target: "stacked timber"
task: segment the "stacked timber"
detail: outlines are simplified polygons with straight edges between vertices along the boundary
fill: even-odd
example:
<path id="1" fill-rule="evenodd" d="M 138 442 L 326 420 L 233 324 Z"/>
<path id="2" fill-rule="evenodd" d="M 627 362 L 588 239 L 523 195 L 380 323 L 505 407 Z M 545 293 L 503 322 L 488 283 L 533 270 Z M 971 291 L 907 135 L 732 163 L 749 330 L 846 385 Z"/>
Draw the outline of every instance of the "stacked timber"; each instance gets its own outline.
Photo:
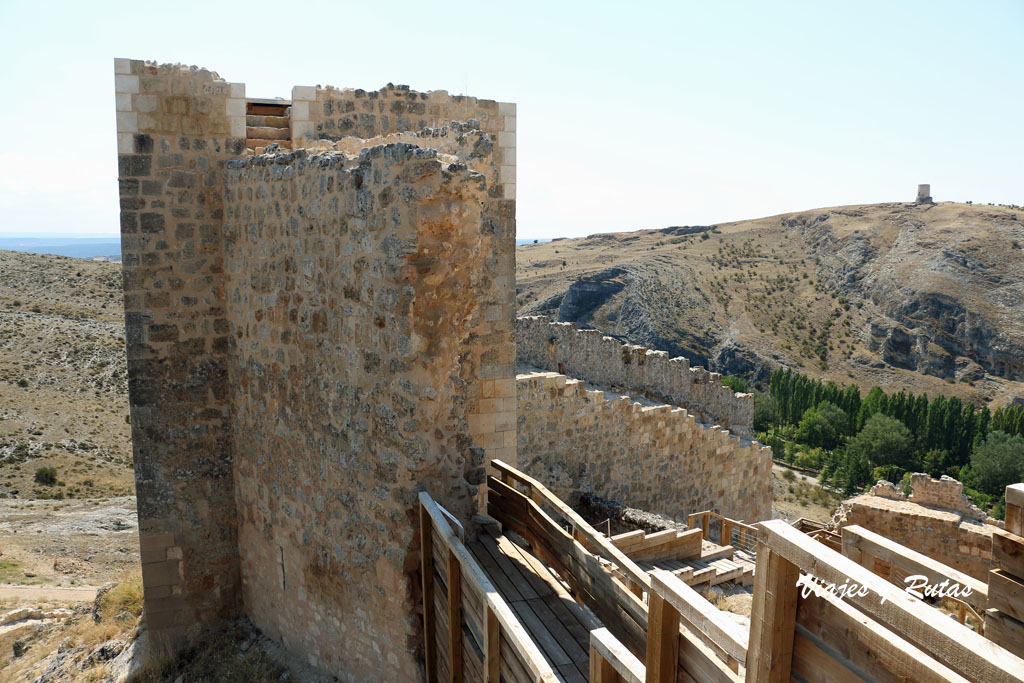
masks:
<path id="1" fill-rule="evenodd" d="M 985 634 L 989 639 L 1018 656 L 1024 656 L 1024 484 L 1015 484 L 1006 488 L 1006 504 L 1005 529 L 996 530 L 993 534 L 993 568 L 989 574 L 988 601 L 985 617 Z"/>

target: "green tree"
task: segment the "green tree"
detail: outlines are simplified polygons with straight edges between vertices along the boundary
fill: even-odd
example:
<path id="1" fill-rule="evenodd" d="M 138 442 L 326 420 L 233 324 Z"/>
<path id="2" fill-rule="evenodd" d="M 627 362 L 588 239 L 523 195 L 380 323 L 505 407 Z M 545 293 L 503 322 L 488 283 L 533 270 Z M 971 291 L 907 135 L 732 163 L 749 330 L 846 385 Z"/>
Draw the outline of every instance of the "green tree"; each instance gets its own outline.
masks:
<path id="1" fill-rule="evenodd" d="M 991 431 L 981 445 L 972 453 L 969 479 L 974 486 L 983 492 L 996 496 L 1002 495 L 1007 485 L 1024 481 L 1024 437 L 1017 435 L 1012 436 L 1002 431 Z"/>
<path id="2" fill-rule="evenodd" d="M 916 464 L 914 460 L 913 437 L 908 429 L 899 421 L 881 413 L 874 413 L 865 423 L 863 428 L 846 446 L 847 459 L 865 460 L 872 467 L 887 465 L 894 465 L 905 470 L 911 470 Z"/>
<path id="3" fill-rule="evenodd" d="M 760 392 L 755 394 L 753 424 L 755 431 L 764 432 L 768 431 L 772 425 L 777 424 L 777 413 L 775 399 L 770 393 Z"/>
<path id="4" fill-rule="evenodd" d="M 842 436 L 848 430 L 848 416 L 843 410 L 833 403 L 826 401 L 814 407 L 808 409 L 804 414 L 799 424 L 796 434 L 796 439 L 800 442 L 813 447 L 820 447 L 831 450 L 838 445 Z"/>
<path id="5" fill-rule="evenodd" d="M 877 386 L 873 386 L 868 395 L 862 402 L 860 406 L 857 418 L 857 430 L 861 431 L 869 419 L 875 414 L 880 412 L 885 413 L 888 404 L 887 397 L 883 390 Z"/>

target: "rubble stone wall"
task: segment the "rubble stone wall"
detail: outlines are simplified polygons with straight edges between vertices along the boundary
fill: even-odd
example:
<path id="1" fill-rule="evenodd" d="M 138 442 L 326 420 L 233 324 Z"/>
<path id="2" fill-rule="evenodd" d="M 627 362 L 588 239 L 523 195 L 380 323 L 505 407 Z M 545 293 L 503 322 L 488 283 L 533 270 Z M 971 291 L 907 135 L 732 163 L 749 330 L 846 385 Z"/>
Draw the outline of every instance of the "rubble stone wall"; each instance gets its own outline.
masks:
<path id="1" fill-rule="evenodd" d="M 712 510 L 731 518 L 754 523 L 771 517 L 770 479 L 771 451 L 755 442 L 731 435 L 728 431 L 697 422 L 687 410 L 666 405 L 644 406 L 629 399 L 608 400 L 603 391 L 587 390 L 584 382 L 554 373 L 532 373 L 517 376 L 519 465 L 561 497 L 571 499 L 575 492 L 585 492 L 678 519 L 697 511 Z"/>
<path id="2" fill-rule="evenodd" d="M 195 624 L 211 624 L 236 612 L 239 581 L 227 367 L 228 333 L 221 236 L 224 163 L 245 153 L 244 85 L 225 82 L 209 70 L 123 59 L 115 60 L 118 166 L 129 390 L 146 619 L 151 638 L 176 640 Z"/>
<path id="3" fill-rule="evenodd" d="M 468 387 L 477 384 L 483 354 L 472 339 L 485 323 L 487 309 L 477 294 L 494 288 L 486 263 L 495 235 L 483 227 L 489 204 L 483 175 L 441 162 L 435 151 L 394 143 L 364 150 L 356 161 L 343 154 L 260 156 L 232 163 L 227 175 L 225 245 L 231 339 L 230 367 L 235 449 L 235 478 L 245 611 L 261 629 L 319 667 L 356 679 L 414 680 L 418 675 L 416 652 L 421 639 L 416 578 L 416 495 L 423 488 L 464 521 L 472 515 L 472 480 L 481 483 L 483 462 L 470 449 Z"/>
<path id="4" fill-rule="evenodd" d="M 542 316 L 529 316 L 516 318 L 515 334 L 517 362 L 547 371 L 555 372 L 685 408 L 700 422 L 724 427 L 741 436 L 751 436 L 753 421 L 753 395 L 736 393 L 721 384 L 721 375 L 699 367 L 691 367 L 688 360 L 682 357 L 670 358 L 666 352 L 625 344 L 596 330 L 579 330 L 575 323 L 559 323 Z"/>
<path id="5" fill-rule="evenodd" d="M 868 494 L 845 501 L 833 519 L 833 529 L 856 524 L 864 527 L 982 581 L 987 583 L 992 557 L 992 533 L 996 526 L 986 522 L 984 513 L 974 506 L 962 495 L 962 483 L 948 477 L 936 481 L 925 474 L 914 474 L 912 478 L 912 493 L 908 499 L 890 482 L 878 482 Z"/>

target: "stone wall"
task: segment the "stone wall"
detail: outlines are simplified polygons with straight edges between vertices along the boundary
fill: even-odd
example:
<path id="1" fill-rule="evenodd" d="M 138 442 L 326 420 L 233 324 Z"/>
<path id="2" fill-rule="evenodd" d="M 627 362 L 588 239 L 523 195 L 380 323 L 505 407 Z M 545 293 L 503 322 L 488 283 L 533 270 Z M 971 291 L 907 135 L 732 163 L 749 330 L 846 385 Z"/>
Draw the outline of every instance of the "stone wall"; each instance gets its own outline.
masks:
<path id="1" fill-rule="evenodd" d="M 461 127 L 478 128 L 488 135 L 459 156 L 464 162 L 485 175 L 488 183 L 489 227 L 496 236 L 489 271 L 496 281 L 493 296 L 485 303 L 489 308 L 481 342 L 487 349 L 481 376 L 486 380 L 470 398 L 471 431 L 477 444 L 487 449 L 487 457 L 515 463 L 515 396 L 514 379 L 515 349 L 512 339 L 515 297 L 516 104 L 465 96 L 453 96 L 444 91 L 418 92 L 406 86 L 387 85 L 379 90 L 305 86 L 293 87 L 291 112 L 293 148 L 311 147 L 330 140 L 338 150 L 350 150 L 382 142 L 395 142 L 382 138 L 399 134 L 404 141 L 448 152 Z"/>
<path id="2" fill-rule="evenodd" d="M 753 395 L 738 394 L 721 384 L 721 375 L 699 367 L 691 367 L 688 360 L 682 357 L 670 358 L 665 351 L 653 351 L 639 346 L 624 344 L 595 330 L 578 330 L 575 323 L 553 322 L 542 316 L 516 318 L 515 332 L 517 361 L 521 364 L 566 375 L 685 408 L 700 422 L 724 427 L 741 436 L 751 436 L 753 421 Z"/>
<path id="3" fill-rule="evenodd" d="M 228 83 L 207 70 L 120 59 L 115 60 L 116 116 L 129 391 L 146 617 L 152 637 L 180 639 L 190 625 L 210 624 L 237 611 L 238 567 L 227 368 L 228 338 L 221 233 L 224 164 L 244 152 L 244 85 Z"/>
<path id="4" fill-rule="evenodd" d="M 681 520 L 688 514 L 709 509 L 734 519 L 753 522 L 771 518 L 770 486 L 771 450 L 757 443 L 731 435 L 728 431 L 697 422 L 687 410 L 666 405 L 642 405 L 627 398 L 609 400 L 602 391 L 586 389 L 584 382 L 552 372 L 517 375 L 519 465 L 562 497 L 570 500 L 575 492 L 585 492 Z"/>
<path id="5" fill-rule="evenodd" d="M 962 495 L 962 483 L 945 476 L 940 480 L 933 480 L 926 474 L 913 474 L 912 479 L 912 492 L 908 500 L 892 483 L 880 481 L 868 494 L 845 501 L 833 518 L 832 527 L 837 528 L 854 524 L 862 526 L 982 581 L 987 583 L 992 555 L 992 533 L 996 526 L 986 522 L 984 513 Z"/>
<path id="6" fill-rule="evenodd" d="M 259 627 L 316 665 L 354 679 L 414 680 L 418 675 L 415 654 L 419 640 L 414 549 L 416 493 L 424 488 L 464 520 L 472 513 L 472 489 L 467 479 L 481 483 L 483 462 L 470 451 L 468 387 L 477 383 L 481 356 L 471 339 L 487 317 L 481 298 L 467 294 L 494 288 L 483 257 L 493 250 L 494 233 L 483 229 L 488 192 L 482 176 L 461 166 L 444 164 L 434 152 L 402 143 L 368 148 L 355 161 L 343 154 L 263 156 L 234 163 L 228 172 L 225 246 L 232 345 L 230 361 L 236 449 L 235 475 L 245 610 Z"/>

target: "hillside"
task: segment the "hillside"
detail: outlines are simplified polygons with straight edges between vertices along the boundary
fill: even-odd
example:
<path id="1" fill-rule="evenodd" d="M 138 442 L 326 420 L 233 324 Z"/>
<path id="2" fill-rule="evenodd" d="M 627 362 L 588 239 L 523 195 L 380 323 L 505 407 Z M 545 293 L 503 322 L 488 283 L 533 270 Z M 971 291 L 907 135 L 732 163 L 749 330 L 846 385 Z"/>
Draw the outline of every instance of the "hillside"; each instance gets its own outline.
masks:
<path id="1" fill-rule="evenodd" d="M 951 203 L 923 204 L 893 203 L 821 209 L 711 226 L 690 226 L 609 234 L 520 246 L 517 252 L 517 299 L 520 314 L 541 314 L 595 328 L 620 339 L 684 356 L 720 372 L 765 380 L 771 369 L 781 364 L 842 384 L 876 385 L 1000 404 L 1024 395 L 1024 209 Z"/>
<path id="2" fill-rule="evenodd" d="M 124 350 L 124 330 L 120 265 L 63 257 L 0 251 L 0 497 L 23 498 L 53 497 L 76 498 L 134 494 Z M 41 485 L 33 479 L 39 467 L 54 467 L 58 484 L 51 486 Z"/>

